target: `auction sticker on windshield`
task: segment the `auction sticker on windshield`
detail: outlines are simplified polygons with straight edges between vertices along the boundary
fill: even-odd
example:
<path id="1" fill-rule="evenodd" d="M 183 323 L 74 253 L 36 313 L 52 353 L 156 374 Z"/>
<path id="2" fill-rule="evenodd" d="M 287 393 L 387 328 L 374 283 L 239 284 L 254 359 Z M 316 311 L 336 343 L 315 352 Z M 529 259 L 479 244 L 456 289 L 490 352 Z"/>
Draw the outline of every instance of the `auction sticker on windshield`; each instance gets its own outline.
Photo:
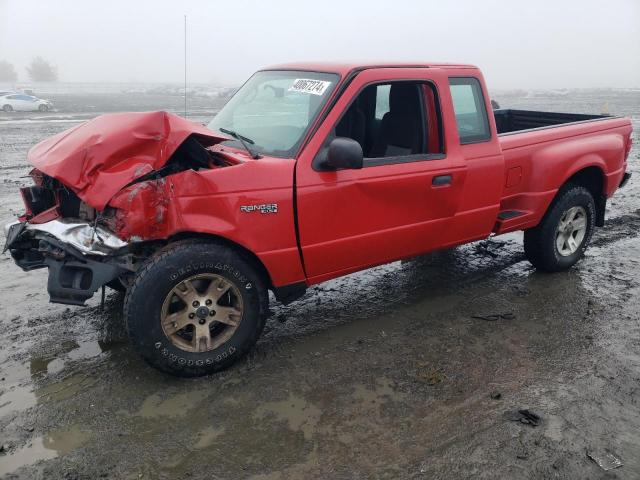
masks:
<path id="1" fill-rule="evenodd" d="M 327 88 L 331 85 L 331 81 L 324 81 L 309 79 L 295 79 L 293 84 L 288 90 L 302 93 L 306 93 L 316 95 L 323 95 Z"/>

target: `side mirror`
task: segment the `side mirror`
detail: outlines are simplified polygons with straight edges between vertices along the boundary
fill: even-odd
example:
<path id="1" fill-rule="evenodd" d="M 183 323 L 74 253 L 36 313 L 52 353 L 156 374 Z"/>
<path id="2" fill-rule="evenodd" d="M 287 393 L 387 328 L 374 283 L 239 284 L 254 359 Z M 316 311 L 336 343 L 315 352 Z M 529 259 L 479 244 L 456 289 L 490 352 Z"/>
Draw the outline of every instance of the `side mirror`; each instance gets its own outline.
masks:
<path id="1" fill-rule="evenodd" d="M 343 169 L 361 169 L 363 166 L 363 153 L 361 145 L 356 141 L 350 138 L 342 137 L 337 137 L 330 142 L 324 167 L 332 170 Z"/>

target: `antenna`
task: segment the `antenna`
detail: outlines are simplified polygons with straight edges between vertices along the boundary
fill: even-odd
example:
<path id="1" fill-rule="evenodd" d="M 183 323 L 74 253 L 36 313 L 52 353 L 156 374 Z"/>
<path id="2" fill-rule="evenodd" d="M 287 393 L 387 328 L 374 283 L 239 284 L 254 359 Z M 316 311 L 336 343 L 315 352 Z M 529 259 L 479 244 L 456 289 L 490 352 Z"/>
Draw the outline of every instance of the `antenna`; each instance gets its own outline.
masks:
<path id="1" fill-rule="evenodd" d="M 187 17 L 185 13 L 184 18 L 184 117 L 187 118 Z"/>

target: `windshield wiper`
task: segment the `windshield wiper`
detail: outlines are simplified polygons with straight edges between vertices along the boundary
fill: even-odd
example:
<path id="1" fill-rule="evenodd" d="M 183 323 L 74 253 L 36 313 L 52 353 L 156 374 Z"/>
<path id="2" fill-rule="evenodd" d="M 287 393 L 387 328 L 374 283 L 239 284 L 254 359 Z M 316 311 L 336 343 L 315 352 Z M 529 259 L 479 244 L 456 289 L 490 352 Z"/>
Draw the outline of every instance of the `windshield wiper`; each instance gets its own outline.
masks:
<path id="1" fill-rule="evenodd" d="M 247 144 L 255 144 L 255 142 L 249 138 L 243 136 L 234 131 L 227 129 L 223 128 L 219 128 L 219 132 L 220 131 L 231 136 L 239 141 L 247 151 L 253 159 L 260 159 L 261 157 L 257 152 L 253 152 L 251 148 Z"/>

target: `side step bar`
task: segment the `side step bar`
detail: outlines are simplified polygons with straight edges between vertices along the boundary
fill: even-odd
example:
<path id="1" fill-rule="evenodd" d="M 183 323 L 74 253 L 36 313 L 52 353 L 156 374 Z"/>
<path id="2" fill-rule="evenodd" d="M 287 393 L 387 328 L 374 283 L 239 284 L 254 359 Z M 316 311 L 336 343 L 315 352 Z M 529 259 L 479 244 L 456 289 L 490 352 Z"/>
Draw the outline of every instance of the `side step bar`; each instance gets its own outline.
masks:
<path id="1" fill-rule="evenodd" d="M 524 215 L 526 212 L 514 210 L 507 210 L 500 212 L 498 215 L 498 220 L 507 220 L 515 218 Z"/>
<path id="2" fill-rule="evenodd" d="M 510 210 L 504 210 L 499 212 L 497 216 L 493 231 L 495 234 L 499 234 L 504 233 L 511 230 L 517 229 L 517 226 L 522 223 L 522 219 L 519 217 L 526 217 L 531 213 L 530 211 Z"/>

